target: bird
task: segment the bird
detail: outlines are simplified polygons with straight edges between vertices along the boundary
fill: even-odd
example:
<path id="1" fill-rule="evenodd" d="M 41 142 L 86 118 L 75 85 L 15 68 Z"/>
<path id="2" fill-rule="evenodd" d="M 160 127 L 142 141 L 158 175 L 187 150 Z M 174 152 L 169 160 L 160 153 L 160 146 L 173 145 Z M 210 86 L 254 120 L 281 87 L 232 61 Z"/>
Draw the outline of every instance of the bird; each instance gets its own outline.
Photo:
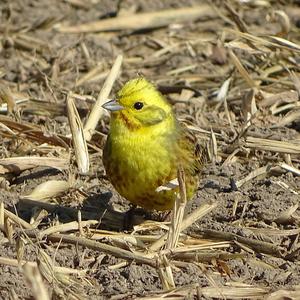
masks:
<path id="1" fill-rule="evenodd" d="M 203 147 L 196 143 L 193 135 L 177 119 L 171 105 L 152 83 L 140 76 L 126 82 L 117 94 L 116 98 L 105 103 L 102 107 L 111 112 L 110 127 L 103 151 L 103 164 L 108 178 L 118 193 L 130 202 L 147 210 L 167 211 L 172 209 L 179 188 L 158 190 L 163 186 L 176 179 L 178 169 L 182 167 L 185 177 L 185 187 L 188 200 L 192 197 L 198 187 L 199 175 L 203 161 Z"/>

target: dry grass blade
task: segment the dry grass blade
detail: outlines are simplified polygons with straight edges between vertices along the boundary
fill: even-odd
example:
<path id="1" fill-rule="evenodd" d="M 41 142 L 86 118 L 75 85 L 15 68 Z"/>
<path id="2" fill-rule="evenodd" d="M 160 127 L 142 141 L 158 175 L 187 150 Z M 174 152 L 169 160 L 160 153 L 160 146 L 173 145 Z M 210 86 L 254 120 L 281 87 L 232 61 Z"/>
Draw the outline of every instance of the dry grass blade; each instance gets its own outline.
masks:
<path id="1" fill-rule="evenodd" d="M 181 224 L 180 232 L 184 231 L 186 229 L 190 226 L 195 222 L 203 217 L 217 207 L 217 206 L 216 202 L 212 204 L 205 204 L 194 211 L 184 219 L 183 220 Z M 159 249 L 164 245 L 168 235 L 168 233 L 167 233 L 163 235 L 155 242 L 149 247 L 149 250 L 153 251 L 157 251 Z"/>
<path id="2" fill-rule="evenodd" d="M 290 75 L 291 79 L 293 82 L 298 94 L 298 100 L 300 96 L 300 80 L 299 78 L 294 71 L 290 71 Z"/>
<path id="3" fill-rule="evenodd" d="M 13 38 L 16 48 L 19 48 L 25 50 L 32 51 L 36 51 L 40 53 L 44 52 L 47 50 L 48 46 L 47 42 L 44 41 L 36 37 L 33 37 L 26 34 L 19 34 Z"/>
<path id="4" fill-rule="evenodd" d="M 63 287 L 72 283 L 69 276 L 70 275 L 62 274 L 55 272 L 54 263 L 53 259 L 46 253 L 43 249 L 39 248 L 38 256 L 37 258 L 37 262 L 38 268 L 41 274 L 53 288 L 55 294 L 61 298 L 65 298 L 66 296 Z"/>
<path id="5" fill-rule="evenodd" d="M 255 95 L 256 93 L 255 89 L 251 89 L 250 91 L 246 93 L 242 100 L 242 111 L 246 125 L 247 126 L 249 126 L 251 123 L 251 119 L 252 121 L 253 117 L 257 110 L 255 99 Z"/>
<path id="6" fill-rule="evenodd" d="M 7 126 L 17 134 L 18 133 L 21 137 L 30 141 L 35 141 L 41 144 L 44 143 L 48 143 L 49 145 L 53 145 L 63 147 L 69 149 L 70 140 L 64 136 L 51 133 L 46 134 L 40 127 L 32 124 L 28 122 L 24 122 L 20 123 L 6 116 L 2 116 L 0 113 L 0 122 Z M 4 132 L 0 135 L 7 136 L 11 136 Z M 1 126 L 0 129 L 1 131 Z"/>
<path id="7" fill-rule="evenodd" d="M 150 57 L 157 58 L 161 57 L 167 54 L 168 53 L 173 53 L 173 54 L 179 51 L 182 47 L 187 45 L 185 40 L 184 42 L 174 43 L 176 44 L 168 45 L 164 46 L 163 48 L 156 51 L 152 53 Z M 188 45 L 193 46 L 198 45 L 196 44 L 202 43 L 206 39 L 200 38 L 192 41 L 190 41 Z"/>
<path id="8" fill-rule="evenodd" d="M 155 300 L 159 299 L 174 300 L 184 300 L 188 298 L 186 297 L 191 297 L 196 294 L 196 290 L 197 286 L 196 284 L 190 284 L 192 285 L 188 285 L 180 287 L 167 291 L 159 291 L 155 293 L 151 293 L 147 296 L 137 297 L 134 299 L 143 300 Z"/>
<path id="9" fill-rule="evenodd" d="M 24 220 L 19 217 L 11 212 L 5 209 L 4 210 L 4 216 L 5 218 L 9 218 L 16 224 L 24 228 L 25 229 L 33 229 L 33 227 L 32 225 L 28 223 Z"/>
<path id="10" fill-rule="evenodd" d="M 295 174 L 296 175 L 300 176 L 300 170 L 296 168 L 285 163 L 279 163 L 279 166 L 284 169 Z"/>
<path id="11" fill-rule="evenodd" d="M 14 242 L 14 238 L 13 237 L 15 233 L 15 225 L 13 221 L 8 217 L 7 216 L 4 220 L 4 231 L 10 244 L 12 244 Z"/>
<path id="12" fill-rule="evenodd" d="M 166 73 L 167 76 L 172 76 L 172 75 L 176 76 L 180 74 L 185 72 L 190 71 L 197 68 L 197 64 L 192 64 L 194 65 L 190 65 L 179 68 L 174 69 Z"/>
<path id="13" fill-rule="evenodd" d="M 275 104 L 276 104 L 276 107 L 282 104 L 283 103 L 295 103 L 297 102 L 299 98 L 299 94 L 295 91 L 291 90 L 292 91 L 285 91 L 278 93 L 265 96 L 259 103 L 259 106 L 262 107 L 269 107 Z"/>
<path id="14" fill-rule="evenodd" d="M 48 228 L 44 230 L 39 232 L 39 235 L 42 240 L 42 238 L 43 236 L 48 235 L 55 233 L 62 232 L 66 232 L 75 230 L 79 230 L 79 228 L 81 225 L 82 228 L 91 226 L 92 225 L 97 225 L 99 222 L 95 220 L 89 220 L 87 221 L 81 221 L 81 224 L 79 227 L 79 223 L 76 221 L 71 222 L 54 226 Z"/>
<path id="15" fill-rule="evenodd" d="M 70 187 L 70 183 L 66 181 L 60 180 L 50 180 L 40 184 L 36 187 L 34 189 L 30 194 L 25 196 L 20 196 L 25 199 L 29 199 L 39 201 L 43 200 L 44 201 L 49 198 L 54 197 L 62 193 L 67 191 Z"/>
<path id="16" fill-rule="evenodd" d="M 50 296 L 49 296 L 41 275 L 41 274 L 37 266 L 32 266 L 25 264 L 23 267 L 23 272 L 26 278 L 30 285 L 32 293 L 33 293 L 35 299 L 38 300 L 50 300 Z"/>
<path id="17" fill-rule="evenodd" d="M 4 229 L 4 223 L 5 213 L 4 204 L 2 201 L 0 204 L 0 230 L 3 231 Z"/>
<path id="18" fill-rule="evenodd" d="M 31 216 L 30 219 L 30 224 L 35 228 L 37 228 L 40 224 L 49 214 L 45 209 L 41 209 L 37 207 L 35 207 L 31 210 L 33 211 Z"/>
<path id="19" fill-rule="evenodd" d="M 272 66 L 268 68 L 267 68 L 260 72 L 260 76 L 262 79 L 266 79 L 270 78 L 270 76 L 279 72 L 283 72 L 281 71 L 285 70 L 285 67 L 281 65 L 276 65 Z"/>
<path id="20" fill-rule="evenodd" d="M 94 131 L 97 125 L 103 114 L 103 110 L 102 106 L 107 100 L 113 85 L 118 76 L 119 75 L 123 59 L 123 55 L 119 55 L 116 59 L 108 76 L 107 77 L 99 94 L 97 100 L 95 104 L 84 127 L 84 134 L 87 141 L 90 141 L 92 137 Z"/>
<path id="21" fill-rule="evenodd" d="M 35 262 L 23 260 L 20 261 L 16 259 L 6 258 L 8 257 L 1 257 L 0 255 L 0 264 L 14 267 L 18 268 L 21 264 L 21 266 L 27 265 L 31 267 L 36 267 L 37 265 L 37 263 Z M 70 268 L 64 267 L 54 266 L 54 271 L 58 273 L 67 274 L 74 274 L 80 276 L 80 275 L 84 275 L 87 271 L 88 270 L 78 270 Z"/>
<path id="22" fill-rule="evenodd" d="M 279 216 L 273 221 L 277 223 L 278 224 L 289 224 L 294 223 L 295 217 L 294 219 L 294 214 L 297 210 L 299 206 L 298 204 L 295 204 L 288 209 L 281 212 Z"/>
<path id="23" fill-rule="evenodd" d="M 296 191 L 289 186 L 289 185 L 282 181 L 278 180 L 274 181 L 272 179 L 272 183 L 276 184 L 282 188 L 289 191 L 294 194 L 297 195 L 299 195 L 299 192 Z"/>
<path id="24" fill-rule="evenodd" d="M 273 127 L 283 127 L 289 124 L 290 124 L 295 121 L 299 121 L 300 119 L 300 111 L 298 107 L 298 110 L 293 111 L 289 113 L 280 121 Z M 288 106 L 291 107 L 291 105 Z"/>
<path id="25" fill-rule="evenodd" d="M 103 31 L 133 30 L 152 29 L 167 26 L 172 23 L 191 22 L 192 20 L 196 20 L 202 17 L 214 16 L 216 14 L 213 10 L 210 5 L 204 4 L 200 6 L 189 7 L 153 12 L 149 12 L 132 15 L 128 15 L 89 23 L 76 26 L 60 26 L 56 29 L 61 32 L 70 33 L 96 32 Z"/>
<path id="26" fill-rule="evenodd" d="M 81 120 L 76 107 L 72 98 L 69 94 L 67 98 L 68 118 L 70 127 L 72 135 L 73 146 L 74 148 L 77 165 L 80 173 L 85 174 L 89 171 L 89 157 L 88 150 L 84 134 L 83 127 Z"/>
<path id="27" fill-rule="evenodd" d="M 25 250 L 25 244 L 26 242 L 23 236 L 24 235 L 19 235 L 16 239 L 16 244 L 17 260 L 19 264 L 20 267 L 21 265 L 21 263 L 23 259 Z"/>
<path id="28" fill-rule="evenodd" d="M 211 136 L 211 130 L 206 130 L 199 127 L 194 126 L 189 124 L 186 124 L 186 126 L 188 129 L 189 130 L 196 133 L 196 134 L 200 134 L 203 139 L 208 140 L 209 140 L 209 136 Z M 222 138 L 222 135 L 218 133 L 214 133 L 218 138 Z"/>
<path id="29" fill-rule="evenodd" d="M 224 5 L 226 9 L 230 14 L 230 16 L 233 20 L 237 26 L 240 31 L 244 32 L 248 32 L 246 25 L 243 20 L 239 17 L 238 13 L 234 10 L 232 6 L 230 5 L 229 5 L 225 0 Z"/>
<path id="30" fill-rule="evenodd" d="M 219 101 L 221 102 L 224 101 L 227 97 L 228 93 L 230 84 L 232 79 L 230 76 L 228 79 L 224 81 L 218 93 L 216 98 L 218 102 Z"/>
<path id="31" fill-rule="evenodd" d="M 164 255 L 158 257 L 158 268 L 157 266 L 158 273 L 162 283 L 163 289 L 166 290 L 174 289 L 175 288 L 175 284 L 171 267 L 169 262 L 166 256 Z"/>
<path id="32" fill-rule="evenodd" d="M 262 234 L 270 236 L 282 236 L 282 237 L 294 235 L 298 235 L 300 232 L 300 228 L 295 229 L 279 230 L 281 229 L 264 228 L 246 227 L 246 229 L 248 229 L 255 233 L 256 234 Z"/>
<path id="33" fill-rule="evenodd" d="M 51 258 L 44 250 L 40 248 L 38 254 L 37 264 L 42 276 L 51 284 L 56 283 L 57 278 L 56 277 L 56 273 L 54 269 L 54 262 Z"/>
<path id="34" fill-rule="evenodd" d="M 15 173 L 19 174 L 21 172 L 25 170 L 43 166 L 44 167 L 49 167 L 54 168 L 60 170 L 64 170 L 68 168 L 69 166 L 69 159 L 65 158 L 46 157 L 24 156 L 22 157 L 16 157 L 0 159 L 0 166 L 4 166 L 5 168 L 5 173 Z"/>
<path id="35" fill-rule="evenodd" d="M 240 287 L 225 286 L 221 287 L 217 287 L 219 288 L 212 287 L 208 287 L 200 288 L 201 293 L 205 297 L 212 298 L 237 299 L 264 299 L 265 295 L 268 293 L 269 289 L 267 288 L 258 287 L 250 286 Z"/>
<path id="36" fill-rule="evenodd" d="M 272 11 L 269 17 L 270 21 L 277 22 L 279 23 L 281 27 L 281 31 L 276 35 L 280 36 L 286 35 L 290 32 L 291 28 L 291 23 L 289 17 L 284 10 L 275 10 L 273 13 Z"/>
<path id="37" fill-rule="evenodd" d="M 208 145 L 208 152 L 209 158 L 212 162 L 214 165 L 217 161 L 218 163 L 218 149 L 217 140 L 214 132 L 211 128 L 211 134 L 210 139 Z"/>
<path id="38" fill-rule="evenodd" d="M 213 248 L 215 252 L 211 252 L 211 249 L 208 248 L 206 251 L 194 251 L 196 252 L 189 251 L 181 253 L 179 252 L 172 253 L 172 258 L 175 259 L 182 261 L 196 263 L 196 262 L 203 263 L 209 263 L 213 261 L 214 260 L 222 260 L 224 261 L 234 259 L 242 259 L 247 256 L 245 253 L 229 253 L 225 251 L 220 252 L 215 250 L 217 249 Z M 232 247 L 232 243 L 226 243 L 227 248 Z"/>
<path id="39" fill-rule="evenodd" d="M 181 300 L 188 299 L 192 297 L 192 299 L 202 299 L 203 297 L 207 298 L 220 299 L 265 299 L 265 296 L 269 293 L 269 288 L 258 287 L 249 285 L 237 286 L 215 286 L 201 287 L 198 285 L 194 284 L 190 285 L 181 287 L 165 292 L 158 292 L 154 294 L 148 296 L 135 298 L 141 300 L 155 300 L 159 299 L 174 300 Z"/>
<path id="40" fill-rule="evenodd" d="M 79 79 L 78 80 L 75 85 L 76 85 L 76 87 L 81 85 L 85 83 L 85 82 L 89 82 L 94 81 L 97 79 L 99 79 L 99 73 L 101 77 L 105 75 L 105 77 L 107 76 L 107 72 L 103 72 L 103 67 L 104 67 L 102 63 L 100 63 L 95 66 L 95 67 L 90 70 Z"/>
<path id="41" fill-rule="evenodd" d="M 178 242 L 179 237 L 181 230 L 181 226 L 184 214 L 184 212 L 187 200 L 186 191 L 185 176 L 184 171 L 182 167 L 181 166 L 178 170 L 177 174 L 179 186 L 179 195 L 176 196 L 176 198 L 172 212 L 171 222 L 169 231 L 168 232 L 168 237 L 166 243 L 166 248 L 169 249 L 175 248 Z"/>
<path id="42" fill-rule="evenodd" d="M 54 104 L 50 102 L 46 102 L 38 99 L 31 99 L 31 98 L 28 100 L 21 100 L 17 101 L 17 107 L 20 107 L 24 113 L 29 114 L 33 114 L 43 116 L 47 116 L 52 117 L 64 115 L 66 114 L 66 105 L 63 103 L 56 103 Z"/>
<path id="43" fill-rule="evenodd" d="M 0 122 L 0 127 L 1 131 L 5 132 L 9 135 L 13 137 L 14 136 L 16 136 L 15 132 L 13 131 L 8 127 L 4 124 Z"/>
<path id="44" fill-rule="evenodd" d="M 141 240 L 143 239 L 138 236 L 135 237 L 130 235 L 122 235 L 118 236 L 110 235 L 106 235 L 106 238 L 110 241 L 112 245 L 117 246 L 124 249 L 130 249 L 134 247 L 135 248 L 137 247 L 141 249 L 146 250 L 147 248 L 146 244 Z M 100 237 L 94 234 L 92 234 L 94 235 L 90 238 L 95 240 L 100 239 Z M 102 241 L 103 239 L 103 235 L 101 239 Z M 93 232 L 93 230 L 89 230 L 92 232 Z"/>
<path id="45" fill-rule="evenodd" d="M 187 244 L 183 246 L 178 246 L 178 247 L 171 250 L 172 255 L 173 254 L 198 252 L 199 250 L 203 251 L 208 250 L 219 249 L 223 249 L 227 248 L 231 246 L 231 242 L 218 242 L 210 240 L 205 239 L 201 239 L 197 238 L 199 239 L 193 239 L 193 240 L 192 244 L 189 244 L 188 239 L 186 241 L 182 240 L 182 244 Z M 166 253 L 171 252 L 167 249 L 161 251 L 162 254 Z"/>
<path id="46" fill-rule="evenodd" d="M 265 166 L 258 168 L 251 172 L 244 178 L 235 182 L 235 186 L 238 188 L 239 188 L 249 181 L 250 181 L 255 178 L 262 175 L 270 173 L 271 167 L 272 166 L 268 165 L 266 166 Z"/>
<path id="47" fill-rule="evenodd" d="M 288 50 L 298 52 L 300 52 L 300 45 L 298 45 L 292 42 L 280 37 L 274 36 L 265 36 L 268 40 L 272 40 L 270 41 L 278 46 L 276 47 L 283 47 Z"/>
<path id="48" fill-rule="evenodd" d="M 252 148 L 254 148 L 258 150 L 262 150 L 275 152 L 293 154 L 299 154 L 300 152 L 300 144 L 295 142 L 290 142 L 273 140 L 260 138 L 257 138 L 249 136 L 247 138 L 246 136 L 245 147 Z"/>
<path id="49" fill-rule="evenodd" d="M 227 42 L 223 45 L 227 48 L 235 50 L 241 50 L 249 53 L 250 54 L 261 54 L 261 49 L 259 50 L 258 51 L 256 47 L 253 47 L 254 45 L 246 41 L 247 42 L 244 42 L 238 39 Z M 264 50 L 266 52 L 271 52 L 269 49 L 264 47 L 263 51 Z M 261 46 L 260 48 L 262 48 Z"/>
<path id="50" fill-rule="evenodd" d="M 300 46 L 285 39 L 277 37 L 267 35 L 259 37 L 248 33 L 230 29 L 226 29 L 226 31 L 237 35 L 255 43 L 259 45 L 262 45 L 270 48 L 274 47 L 279 49 L 292 51 L 299 52 L 300 50 Z M 263 51 L 263 50 L 260 46 L 260 50 Z"/>
<path id="51" fill-rule="evenodd" d="M 228 49 L 229 54 L 232 61 L 239 72 L 241 76 L 242 76 L 249 86 L 251 88 L 256 88 L 257 86 L 257 85 L 253 79 L 251 77 L 248 72 L 242 64 L 239 59 L 234 53 L 231 49 Z"/>
<path id="52" fill-rule="evenodd" d="M 96 229 L 92 229 L 91 227 L 90 231 L 92 235 L 90 238 L 95 240 L 100 239 L 106 238 L 113 241 L 114 240 L 122 240 L 126 242 L 128 241 L 131 244 L 140 247 L 145 248 L 145 246 L 144 242 L 154 241 L 158 238 L 157 237 L 156 235 L 145 235 L 137 234 L 129 233 L 131 234 L 122 233 L 111 231 L 102 230 Z"/>
<path id="53" fill-rule="evenodd" d="M 48 238 L 46 239 L 56 242 L 62 241 L 68 243 L 77 245 L 81 245 L 88 248 L 98 251 L 101 251 L 126 260 L 133 261 L 137 263 L 146 264 L 153 267 L 156 267 L 156 261 L 138 253 L 133 253 L 127 250 L 122 249 L 102 243 L 88 239 L 74 236 L 70 235 L 58 234 L 52 234 L 46 237 Z M 32 237 L 36 237 L 34 233 L 27 232 L 28 236 Z"/>
<path id="54" fill-rule="evenodd" d="M 9 293 L 9 297 L 8 300 L 18 300 L 21 298 L 18 298 L 18 296 L 14 289 L 12 288 Z"/>
<path id="55" fill-rule="evenodd" d="M 265 300 L 283 300 L 287 299 L 294 300 L 300 299 L 300 289 L 296 287 L 296 289 L 294 290 L 279 290 L 269 294 L 266 298 L 265 296 Z"/>
<path id="56" fill-rule="evenodd" d="M 233 125 L 232 118 L 231 114 L 228 107 L 228 103 L 226 98 L 224 98 L 224 102 L 223 102 L 225 113 L 229 123 L 231 131 L 233 132 L 236 137 L 237 135 L 237 134 L 236 130 Z M 215 132 L 214 135 L 216 136 Z"/>
<path id="57" fill-rule="evenodd" d="M 219 240 L 235 241 L 237 243 L 242 244 L 256 252 L 268 254 L 273 256 L 282 258 L 284 253 L 284 248 L 273 243 L 266 242 L 254 239 L 244 237 L 237 234 L 235 234 L 228 232 L 222 232 L 214 230 L 205 230 L 204 229 L 203 234 L 205 238 L 213 238 Z"/>
<path id="58" fill-rule="evenodd" d="M 279 106 L 276 104 L 272 106 L 270 110 L 273 115 L 277 115 L 278 114 L 283 113 L 290 110 L 294 110 L 286 115 L 279 123 L 278 125 L 273 125 L 272 128 L 277 128 L 281 126 L 285 126 L 281 124 L 287 123 L 285 124 L 287 125 L 292 122 L 297 120 L 299 117 L 297 109 L 300 107 L 300 102 L 296 102 L 294 103 L 290 103 L 283 105 Z"/>
<path id="59" fill-rule="evenodd" d="M 182 225 L 181 231 L 183 231 L 185 230 L 195 222 L 202 218 L 216 208 L 218 204 L 215 202 L 210 204 L 205 204 L 199 207 L 190 214 L 183 220 Z"/>
<path id="60" fill-rule="evenodd" d="M 7 104 L 7 109 L 9 113 L 12 113 L 16 105 L 16 103 L 9 88 L 0 86 L 0 104 L 2 101 Z"/>

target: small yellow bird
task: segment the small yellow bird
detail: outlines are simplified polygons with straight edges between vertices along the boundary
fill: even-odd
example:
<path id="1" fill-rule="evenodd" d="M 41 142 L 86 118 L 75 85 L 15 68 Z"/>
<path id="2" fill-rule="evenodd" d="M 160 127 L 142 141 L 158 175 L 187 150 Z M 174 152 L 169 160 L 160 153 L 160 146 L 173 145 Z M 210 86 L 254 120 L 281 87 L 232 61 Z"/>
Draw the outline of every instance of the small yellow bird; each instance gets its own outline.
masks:
<path id="1" fill-rule="evenodd" d="M 167 210 L 171 209 L 175 200 L 175 192 L 179 189 L 158 191 L 158 187 L 164 185 L 177 178 L 177 171 L 180 166 L 184 170 L 187 194 L 188 200 L 192 197 L 198 185 L 198 174 L 201 164 L 201 149 L 191 137 L 190 133 L 176 119 L 171 106 L 157 89 L 143 77 L 128 81 L 118 93 L 116 100 L 112 100 L 104 104 L 103 108 L 111 111 L 110 131 L 103 151 L 103 163 L 110 181 L 118 192 L 129 201 L 146 209 Z"/>

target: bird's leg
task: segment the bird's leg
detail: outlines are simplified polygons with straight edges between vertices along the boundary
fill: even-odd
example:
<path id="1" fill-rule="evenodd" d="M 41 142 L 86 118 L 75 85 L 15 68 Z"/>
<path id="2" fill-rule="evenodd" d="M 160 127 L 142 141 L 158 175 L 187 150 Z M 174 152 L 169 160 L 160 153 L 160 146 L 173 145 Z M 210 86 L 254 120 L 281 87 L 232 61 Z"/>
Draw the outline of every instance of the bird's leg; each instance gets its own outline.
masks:
<path id="1" fill-rule="evenodd" d="M 141 208 L 136 206 L 137 205 L 132 205 L 132 207 L 126 212 L 125 213 L 123 226 L 123 230 L 129 230 L 133 229 L 133 226 L 140 224 L 147 219 L 147 214 L 148 214 L 145 210 Z"/>
<path id="2" fill-rule="evenodd" d="M 156 221 L 163 222 L 167 222 L 171 220 L 170 218 L 171 214 L 171 211 L 169 210 L 167 211 L 162 211 L 154 213 L 151 214 L 151 219 Z"/>
<path id="3" fill-rule="evenodd" d="M 161 222 L 166 222 L 170 221 L 171 211 L 157 211 L 155 212 L 151 211 L 147 211 L 140 207 L 135 206 L 137 205 L 132 205 L 132 207 L 126 212 L 125 213 L 123 226 L 123 230 L 127 231 L 128 230 L 132 230 L 134 226 L 140 224 L 144 221 L 147 220 L 151 220 Z"/>

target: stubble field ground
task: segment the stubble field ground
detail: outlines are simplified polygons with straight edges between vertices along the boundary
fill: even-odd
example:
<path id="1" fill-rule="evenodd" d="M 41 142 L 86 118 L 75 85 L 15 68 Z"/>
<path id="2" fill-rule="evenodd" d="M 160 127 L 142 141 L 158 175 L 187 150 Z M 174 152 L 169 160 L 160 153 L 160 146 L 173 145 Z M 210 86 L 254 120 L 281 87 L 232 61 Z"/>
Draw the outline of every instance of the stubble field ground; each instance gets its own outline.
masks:
<path id="1" fill-rule="evenodd" d="M 300 151 L 299 119 L 300 69 L 300 1 L 198 1 L 194 0 L 162 1 L 57 0 L 53 1 L 15 0 L 0 3 L 0 224 L 0 299 L 252 299 L 300 299 L 299 235 Z M 110 98 L 128 80 L 140 74 L 155 83 L 173 105 L 179 119 L 184 120 L 199 139 L 206 140 L 210 159 L 203 169 L 201 183 L 193 200 L 188 203 L 185 219 L 191 220 L 194 211 L 195 220 L 182 233 L 176 248 L 166 249 L 156 241 L 169 229 L 167 222 L 157 221 L 157 213 L 135 212 L 133 228 L 124 228 L 125 213 L 131 206 L 116 193 L 105 176 L 101 158 L 103 145 L 108 131 L 109 115 L 104 114 L 92 139 L 88 144 L 90 167 L 88 174 L 82 176 L 77 169 L 68 118 L 67 97 L 72 98 L 84 124 L 118 55 L 123 57 L 120 75 L 114 83 Z"/>

